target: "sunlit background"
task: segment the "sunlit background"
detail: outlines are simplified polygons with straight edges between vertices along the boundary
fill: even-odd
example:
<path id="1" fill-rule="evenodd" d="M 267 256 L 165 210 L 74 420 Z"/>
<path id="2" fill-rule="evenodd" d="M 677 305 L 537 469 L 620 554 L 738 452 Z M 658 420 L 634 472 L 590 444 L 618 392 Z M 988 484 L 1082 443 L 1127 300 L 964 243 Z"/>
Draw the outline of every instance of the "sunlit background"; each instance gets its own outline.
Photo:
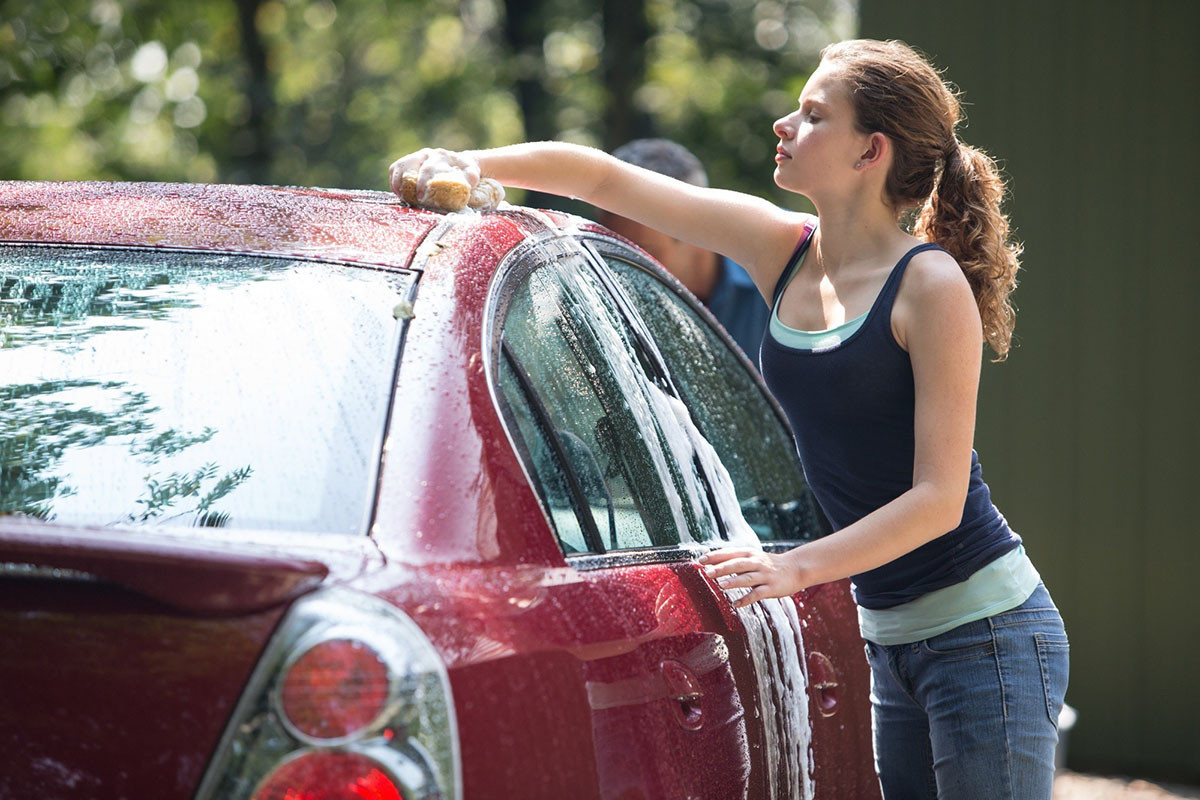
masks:
<path id="1" fill-rule="evenodd" d="M 19 0 L 5 4 L 0 32 L 0 177 L 26 179 L 112 179 L 247 182 L 381 189 L 387 162 L 429 143 L 460 150 L 549 137 L 612 148 L 641 135 L 671 136 L 691 147 L 704 161 L 715 184 L 769 193 L 774 143 L 770 123 L 791 108 L 823 45 L 855 32 L 855 0 L 813 0 L 803 3 L 762 0 L 462 0 L 340 0 L 196 0 L 186 3 L 103 0 Z"/>

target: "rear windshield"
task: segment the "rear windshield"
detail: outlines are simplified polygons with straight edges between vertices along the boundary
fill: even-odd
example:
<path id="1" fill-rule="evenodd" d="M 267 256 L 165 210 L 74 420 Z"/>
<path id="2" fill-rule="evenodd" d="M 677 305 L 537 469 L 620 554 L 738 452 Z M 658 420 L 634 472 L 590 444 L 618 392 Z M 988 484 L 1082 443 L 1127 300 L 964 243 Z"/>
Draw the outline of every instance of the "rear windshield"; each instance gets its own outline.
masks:
<path id="1" fill-rule="evenodd" d="M 403 322 L 396 307 L 409 296 L 413 275 L 318 263 L 237 255 L 55 247 L 0 247 L 0 514 L 18 514 L 69 524 L 199 526 L 353 533 L 365 531 Z"/>

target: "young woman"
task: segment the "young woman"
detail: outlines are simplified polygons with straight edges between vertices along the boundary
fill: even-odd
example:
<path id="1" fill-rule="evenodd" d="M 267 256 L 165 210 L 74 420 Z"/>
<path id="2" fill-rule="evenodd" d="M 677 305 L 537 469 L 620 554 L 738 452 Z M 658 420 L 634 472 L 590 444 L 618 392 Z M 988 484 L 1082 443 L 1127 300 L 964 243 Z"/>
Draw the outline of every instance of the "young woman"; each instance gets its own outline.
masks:
<path id="1" fill-rule="evenodd" d="M 1004 188 L 993 161 L 956 138 L 959 102 L 929 63 L 903 43 L 860 40 L 830 45 L 802 92 L 797 110 L 777 121 L 776 184 L 811 199 L 818 216 L 789 212 L 749 195 L 689 185 L 617 160 L 592 149 L 560 143 L 532 143 L 462 154 L 423 150 L 391 165 L 392 187 L 399 192 L 405 172 L 425 182 L 446 161 L 462 166 L 472 182 L 487 176 L 504 184 L 572 196 L 729 257 L 746 267 L 773 312 L 759 353 L 764 378 L 790 418 L 807 478 L 836 532 L 783 554 L 728 547 L 700 559 L 721 587 L 750 589 L 739 605 L 790 594 L 817 584 L 851 576 L 871 669 L 875 760 L 886 800 L 937 798 L 1032 800 L 1051 797 L 1058 715 L 1067 685 L 1068 649 L 1062 621 L 1020 542 L 991 502 L 972 444 L 982 344 L 1005 358 L 1015 318 L 1008 297 L 1014 287 L 1019 248 L 1008 242 L 1008 221 L 999 208 Z M 911 234 L 900 224 L 904 211 L 920 208 Z"/>

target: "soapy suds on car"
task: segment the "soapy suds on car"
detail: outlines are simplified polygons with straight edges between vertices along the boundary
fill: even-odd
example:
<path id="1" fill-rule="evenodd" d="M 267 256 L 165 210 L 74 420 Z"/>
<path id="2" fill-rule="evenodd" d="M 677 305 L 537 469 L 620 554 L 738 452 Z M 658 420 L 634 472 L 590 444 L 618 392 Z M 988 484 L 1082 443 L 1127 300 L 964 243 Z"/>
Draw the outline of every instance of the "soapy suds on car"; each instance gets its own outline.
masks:
<path id="1" fill-rule="evenodd" d="M 778 758 L 779 770 L 768 773 L 772 797 L 794 800 L 812 800 L 814 793 L 811 743 L 812 731 L 809 715 L 804 641 L 795 603 L 791 597 L 765 599 L 736 610 L 747 632 L 758 683 L 760 709 L 765 721 L 765 739 L 771 762 Z M 681 428 L 687 435 L 711 483 L 714 498 L 727 525 L 730 545 L 761 549 L 760 541 L 741 513 L 732 479 L 713 448 L 696 427 L 686 406 L 678 399 L 665 396 Z M 725 591 L 734 603 L 750 592 L 748 588 L 736 588 Z"/>

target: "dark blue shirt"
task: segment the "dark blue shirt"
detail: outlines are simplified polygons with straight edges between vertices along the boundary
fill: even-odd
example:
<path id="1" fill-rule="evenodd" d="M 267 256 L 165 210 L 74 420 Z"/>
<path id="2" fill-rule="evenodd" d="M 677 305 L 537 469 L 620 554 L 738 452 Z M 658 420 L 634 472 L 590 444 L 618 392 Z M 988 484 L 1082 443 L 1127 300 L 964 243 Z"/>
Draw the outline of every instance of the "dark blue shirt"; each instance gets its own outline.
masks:
<path id="1" fill-rule="evenodd" d="M 720 274 L 712 293 L 705 305 L 753 362 L 758 353 L 761 340 L 769 319 L 770 308 L 743 267 L 721 255 L 719 264 Z"/>
<path id="2" fill-rule="evenodd" d="M 927 244 L 911 249 L 894 268 L 859 330 L 834 347 L 824 350 L 797 349 L 776 340 L 770 332 L 763 338 L 760 359 L 764 379 L 791 422 L 805 474 L 813 493 L 835 530 L 848 526 L 913 488 L 915 389 L 911 360 L 892 335 L 890 322 L 893 304 L 904 270 L 914 254 L 937 246 Z M 992 503 L 976 454 L 972 449 L 969 486 L 962 517 L 954 529 L 883 566 L 852 577 L 855 598 L 862 607 L 873 609 L 888 608 L 962 581 L 998 557 L 1017 547 L 1021 541 Z M 774 295 L 780 294 L 793 264 L 806 247 L 807 239 L 779 280 Z"/>

